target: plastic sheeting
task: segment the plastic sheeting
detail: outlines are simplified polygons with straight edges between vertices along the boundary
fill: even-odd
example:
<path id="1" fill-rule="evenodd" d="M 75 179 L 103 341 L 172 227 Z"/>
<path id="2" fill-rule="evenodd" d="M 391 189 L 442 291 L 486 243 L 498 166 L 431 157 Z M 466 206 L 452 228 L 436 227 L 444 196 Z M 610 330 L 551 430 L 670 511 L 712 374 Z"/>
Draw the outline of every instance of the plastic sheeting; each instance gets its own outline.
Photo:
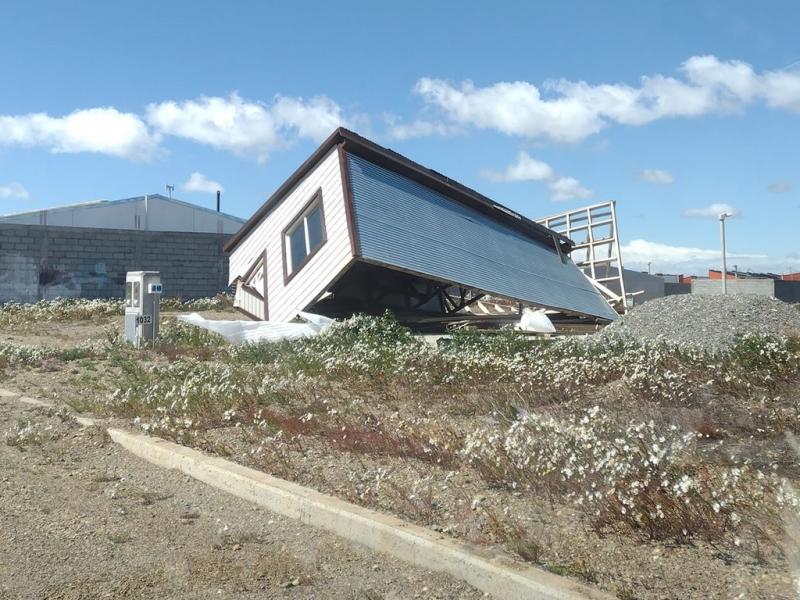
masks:
<path id="1" fill-rule="evenodd" d="M 206 319 L 197 313 L 177 316 L 179 320 L 217 333 L 232 344 L 255 343 L 263 340 L 271 341 L 294 340 L 317 335 L 334 323 L 334 319 L 311 313 L 298 312 L 298 317 L 305 322 L 288 322 L 213 320 Z M 525 308 L 520 321 L 516 325 L 517 330 L 542 333 L 555 333 L 556 329 L 543 310 Z"/>
<path id="2" fill-rule="evenodd" d="M 543 333 L 555 333 L 556 330 L 553 324 L 542 309 L 536 310 L 526 307 L 523 311 L 522 317 L 516 327 L 518 330 L 525 331 Z"/>
<path id="3" fill-rule="evenodd" d="M 255 343 L 263 340 L 272 341 L 293 340 L 317 335 L 329 327 L 335 320 L 323 316 L 310 313 L 298 312 L 298 316 L 306 322 L 300 323 L 288 322 L 213 320 L 206 319 L 197 313 L 192 313 L 188 315 L 179 315 L 178 319 L 195 326 L 217 333 L 232 344 Z"/>

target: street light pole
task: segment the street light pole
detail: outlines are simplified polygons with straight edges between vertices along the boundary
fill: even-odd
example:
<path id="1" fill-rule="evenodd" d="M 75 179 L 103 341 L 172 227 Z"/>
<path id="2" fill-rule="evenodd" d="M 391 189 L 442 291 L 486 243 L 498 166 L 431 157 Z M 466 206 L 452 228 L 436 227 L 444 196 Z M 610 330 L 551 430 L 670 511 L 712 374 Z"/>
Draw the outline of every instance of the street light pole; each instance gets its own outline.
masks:
<path id="1" fill-rule="evenodd" d="M 721 242 L 722 264 L 722 294 L 727 295 L 727 275 L 726 252 L 725 222 L 725 218 L 732 216 L 732 214 L 725 212 L 719 214 Z"/>

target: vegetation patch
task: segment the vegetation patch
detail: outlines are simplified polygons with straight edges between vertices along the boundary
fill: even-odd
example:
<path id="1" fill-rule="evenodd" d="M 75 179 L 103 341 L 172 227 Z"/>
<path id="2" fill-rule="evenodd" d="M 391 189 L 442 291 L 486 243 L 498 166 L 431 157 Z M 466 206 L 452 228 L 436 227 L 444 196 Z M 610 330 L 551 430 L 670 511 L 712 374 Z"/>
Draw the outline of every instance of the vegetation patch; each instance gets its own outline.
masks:
<path id="1" fill-rule="evenodd" d="M 797 459 L 783 437 L 800 429 L 800 342 L 791 337 L 745 334 L 726 347 L 712 350 L 658 340 L 637 341 L 605 331 L 603 336 L 556 340 L 533 339 L 509 330 L 493 333 L 459 332 L 436 346 L 425 343 L 387 314 L 381 317 L 354 316 L 309 339 L 230 346 L 215 334 L 172 319 L 165 320 L 159 339 L 139 351 L 125 345 L 115 333 L 102 343 L 63 351 L 0 346 L 11 371 L 49 359 L 81 369 L 70 380 L 83 387 L 80 407 L 102 414 L 126 418 L 146 432 L 215 453 L 380 510 L 385 510 L 477 544 L 500 545 L 526 561 L 635 597 L 664 574 L 646 569 L 619 579 L 620 555 L 636 561 L 638 548 L 684 548 L 712 571 L 725 555 L 724 566 L 747 563 L 774 575 L 796 551 L 786 541 L 787 519 L 800 513 Z"/>
<path id="2" fill-rule="evenodd" d="M 106 317 L 110 317 L 124 314 L 124 298 L 100 299 L 72 298 L 56 298 L 51 300 L 42 300 L 35 303 L 20 303 L 12 301 L 0 304 L 0 325 L 10 326 L 36 322 L 53 322 L 84 321 Z M 161 303 L 161 311 L 194 311 L 223 310 L 232 307 L 232 301 L 230 297 L 221 294 L 211 298 L 203 298 L 183 301 L 177 298 L 162 298 Z"/>

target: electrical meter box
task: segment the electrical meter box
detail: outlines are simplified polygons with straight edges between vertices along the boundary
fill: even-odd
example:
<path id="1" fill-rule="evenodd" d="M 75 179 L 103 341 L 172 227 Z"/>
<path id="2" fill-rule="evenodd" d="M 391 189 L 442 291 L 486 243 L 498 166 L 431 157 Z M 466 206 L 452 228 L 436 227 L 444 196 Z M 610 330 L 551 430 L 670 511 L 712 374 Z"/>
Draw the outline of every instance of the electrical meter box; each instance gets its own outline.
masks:
<path id="1" fill-rule="evenodd" d="M 160 299 L 162 292 L 162 286 L 159 271 L 131 271 L 126 274 L 125 319 L 125 340 L 136 347 L 140 347 L 143 341 L 153 341 L 157 336 L 159 331 Z"/>

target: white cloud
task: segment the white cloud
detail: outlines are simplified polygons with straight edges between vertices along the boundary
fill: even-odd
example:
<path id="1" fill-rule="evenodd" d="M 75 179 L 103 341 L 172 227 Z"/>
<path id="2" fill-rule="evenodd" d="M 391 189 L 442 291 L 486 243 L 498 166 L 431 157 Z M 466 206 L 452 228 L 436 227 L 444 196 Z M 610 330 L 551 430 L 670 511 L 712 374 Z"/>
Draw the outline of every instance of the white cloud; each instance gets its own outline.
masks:
<path id="1" fill-rule="evenodd" d="M 767 187 L 768 191 L 772 193 L 785 193 L 791 191 L 793 188 L 793 182 L 786 180 L 779 181 L 771 182 Z"/>
<path id="2" fill-rule="evenodd" d="M 721 213 L 726 213 L 731 216 L 736 217 L 740 215 L 740 210 L 726 203 L 715 203 L 708 206 L 700 208 L 691 208 L 684 211 L 682 216 L 692 218 L 697 218 L 718 219 Z"/>
<path id="3" fill-rule="evenodd" d="M 136 160 L 149 160 L 158 149 L 159 136 L 150 132 L 140 117 L 131 113 L 123 113 L 112 107 L 77 110 L 63 117 L 53 117 L 44 113 L 34 113 L 16 116 L 0 115 L 0 145 L 28 147 L 44 147 L 55 153 L 94 152 Z"/>
<path id="4" fill-rule="evenodd" d="M 649 261 L 653 272 L 705 274 L 709 268 L 718 268 L 721 260 L 721 251 L 717 249 L 706 249 L 693 247 L 675 246 L 639 239 L 635 239 L 621 247 L 622 260 L 626 268 L 646 270 Z M 769 264 L 770 260 L 767 255 L 734 253 L 728 251 L 727 255 L 729 267 L 736 263 L 741 269 L 751 268 L 760 269 L 759 265 Z"/>
<path id="5" fill-rule="evenodd" d="M 207 97 L 181 102 L 170 101 L 147 106 L 147 122 L 156 130 L 164 134 L 184 138 L 244 156 L 252 156 L 260 162 L 266 161 L 272 151 L 286 146 L 295 138 L 304 138 L 319 142 L 337 127 L 345 124 L 342 108 L 326 97 L 318 97 L 307 100 L 278 96 L 272 105 L 244 100 L 234 92 L 227 97 Z"/>
<path id="6" fill-rule="evenodd" d="M 546 163 L 533 158 L 522 150 L 518 155 L 516 161 L 508 166 L 502 171 L 490 170 L 486 170 L 482 171 L 482 175 L 488 179 L 495 181 L 504 181 L 508 182 L 517 181 L 536 181 L 549 180 L 555 177 L 555 172 L 551 166 Z"/>
<path id="7" fill-rule="evenodd" d="M 593 191 L 581 185 L 577 179 L 570 177 L 559 177 L 554 179 L 548 184 L 551 194 L 551 200 L 556 201 L 562 201 L 574 199 L 588 199 L 594 196 Z"/>
<path id="8" fill-rule="evenodd" d="M 200 192 L 213 194 L 217 191 L 224 192 L 224 188 L 219 182 L 209 179 L 201 173 L 197 172 L 193 172 L 187 181 L 182 184 L 181 189 L 187 192 Z"/>
<path id="9" fill-rule="evenodd" d="M 660 185 L 671 185 L 675 180 L 673 175 L 666 171 L 658 169 L 645 169 L 640 171 L 638 175 L 639 180 L 645 182 Z"/>
<path id="10" fill-rule="evenodd" d="M 5 199 L 29 199 L 29 193 L 23 185 L 17 182 L 11 182 L 7 184 L 0 184 L 0 198 Z"/>
<path id="11" fill-rule="evenodd" d="M 333 101 L 324 96 L 316 97 L 306 101 L 301 98 L 291 98 L 279 96 L 271 109 L 280 130 L 293 130 L 298 137 L 312 140 L 320 143 L 338 127 L 346 124 L 342 109 Z"/>
<path id="12" fill-rule="evenodd" d="M 518 155 L 516 161 L 502 170 L 485 170 L 481 172 L 482 177 L 495 181 L 508 182 L 531 181 L 547 181 L 551 200 L 556 201 L 562 201 L 574 199 L 585 199 L 590 198 L 594 195 L 593 191 L 581 185 L 577 179 L 570 177 L 560 176 L 549 164 L 535 159 L 522 150 Z"/>
<path id="13" fill-rule="evenodd" d="M 475 126 L 479 128 L 495 129 L 505 134 L 529 137 L 550 137 L 559 141 L 577 141 L 600 130 L 603 124 L 597 117 L 578 103 L 566 98 L 543 100 L 537 87 L 526 82 L 503 82 L 484 88 L 477 88 L 473 83 L 468 81 L 456 87 L 442 80 L 423 78 L 418 81 L 414 90 L 425 102 L 442 110 L 445 117 L 458 124 Z"/>
<path id="14" fill-rule="evenodd" d="M 320 142 L 338 126 L 346 124 L 343 111 L 335 102 L 323 96 L 308 99 L 276 96 L 271 104 L 246 101 L 234 93 L 227 97 L 205 97 L 181 102 L 171 101 L 149 104 L 144 117 L 131 113 L 124 113 L 112 107 L 81 109 L 62 117 L 53 117 L 42 112 L 23 115 L 0 115 L 0 146 L 43 147 L 56 153 L 94 152 L 136 160 L 148 160 L 155 155 L 164 136 L 168 135 L 183 138 L 265 161 L 273 150 L 287 146 L 299 138 Z"/>
<path id="15" fill-rule="evenodd" d="M 399 140 L 404 140 L 423 137 L 442 136 L 447 136 L 456 134 L 461 132 L 461 128 L 441 121 L 434 121 L 423 119 L 417 119 L 408 123 L 403 122 L 393 115 L 386 115 L 385 118 L 389 128 L 388 133 L 391 138 Z"/>
<path id="16" fill-rule="evenodd" d="M 500 82 L 480 88 L 469 80 L 457 85 L 441 79 L 420 78 L 413 91 L 422 98 L 427 107 L 437 109 L 452 124 L 495 130 L 505 134 L 533 138 L 543 137 L 562 142 L 577 142 L 600 131 L 611 123 L 640 126 L 662 118 L 695 117 L 707 114 L 740 111 L 750 103 L 761 102 L 771 107 L 800 112 L 800 70 L 786 70 L 757 72 L 748 64 L 737 60 L 725 61 L 709 55 L 691 57 L 679 67 L 680 78 L 658 74 L 642 77 L 637 87 L 622 83 L 590 84 L 584 81 L 559 80 L 546 82 L 540 87 L 526 81 Z"/>

